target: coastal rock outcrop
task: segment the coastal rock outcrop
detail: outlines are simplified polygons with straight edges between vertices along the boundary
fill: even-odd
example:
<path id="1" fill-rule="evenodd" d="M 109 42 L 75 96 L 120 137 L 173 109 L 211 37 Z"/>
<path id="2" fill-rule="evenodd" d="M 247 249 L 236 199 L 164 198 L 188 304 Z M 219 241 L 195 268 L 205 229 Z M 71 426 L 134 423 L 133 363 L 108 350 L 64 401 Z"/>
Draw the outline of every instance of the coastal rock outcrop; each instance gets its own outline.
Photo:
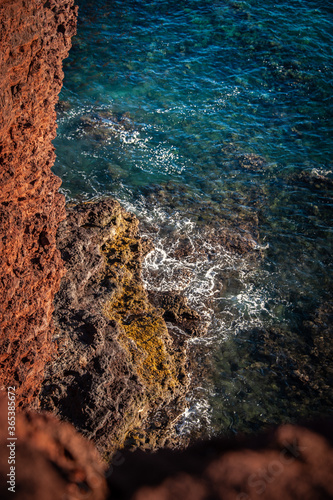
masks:
<path id="1" fill-rule="evenodd" d="M 60 254 L 56 247 L 56 231 L 59 223 L 65 216 L 65 199 L 58 191 L 61 182 L 50 170 L 54 162 L 55 154 L 51 141 L 55 136 L 55 106 L 63 81 L 62 61 L 68 54 L 76 27 L 76 8 L 73 0 L 26 1 L 22 0 L 0 0 L 0 225 L 0 295 L 1 299 L 0 314 L 1 329 L 0 338 L 0 386 L 14 385 L 17 389 L 17 403 L 19 407 L 32 405 L 40 389 L 45 365 L 53 349 L 51 341 L 52 327 L 53 297 L 59 286 L 63 270 Z"/>
<path id="2" fill-rule="evenodd" d="M 142 259 L 152 246 L 138 234 L 138 218 L 123 209 L 117 201 L 109 198 L 67 208 L 67 219 L 61 223 L 58 232 L 58 244 L 67 271 L 55 300 L 56 341 L 58 345 L 58 354 L 48 366 L 40 398 L 42 407 L 71 422 L 86 436 L 93 440 L 104 455 L 109 456 L 124 445 L 152 449 L 177 443 L 175 424 L 185 408 L 185 397 L 189 382 L 186 351 L 186 335 L 175 334 L 172 329 L 168 330 L 165 319 L 196 335 L 200 333 L 200 316 L 187 306 L 186 301 L 176 295 L 165 301 L 150 301 L 141 276 Z M 167 311 L 173 307 L 172 317 Z"/>
<path id="3" fill-rule="evenodd" d="M 259 437 L 212 440 L 197 444 L 184 451 L 160 450 L 152 454 L 142 450 L 114 453 L 121 447 L 151 449 L 179 445 L 175 424 L 185 407 L 185 398 L 189 385 L 185 337 L 201 334 L 204 329 L 200 317 L 178 293 L 145 290 L 141 276 L 142 259 L 151 249 L 151 243 L 138 235 L 138 220 L 110 199 L 68 207 L 66 221 L 64 198 L 58 192 L 60 181 L 49 171 L 54 161 L 55 104 L 62 82 L 61 62 L 68 52 L 75 29 L 76 11 L 72 0 L 0 0 L 0 250 L 1 254 L 0 269 L 1 324 L 0 347 L 1 393 L 12 384 L 16 389 L 18 409 L 40 405 L 74 424 L 77 429 L 97 445 L 102 454 L 71 425 L 46 412 L 17 412 L 14 438 L 8 439 L 8 409 L 6 397 L 0 399 L 0 497 L 21 500 L 178 500 L 256 500 L 324 500 L 333 498 L 332 477 L 333 470 L 332 425 L 323 423 L 315 427 L 284 425 Z M 301 362 L 295 365 L 294 377 L 325 398 L 331 395 L 330 349 L 332 306 L 329 302 L 304 324 L 304 331 L 311 341 L 311 353 L 303 352 Z M 206 233 L 212 243 L 218 243 L 241 255 L 257 249 L 255 234 L 239 213 L 236 227 L 241 229 L 240 237 L 231 224 L 224 231 L 218 231 L 219 221 Z M 15 494 L 8 490 L 10 446 L 15 450 Z M 266 164 L 260 157 L 242 158 L 241 168 L 262 169 Z M 175 251 L 176 258 L 194 253 L 184 237 Z M 67 270 L 55 303 L 55 334 L 52 325 L 53 299 L 64 273 L 63 260 Z M 275 346 L 263 335 L 265 348 L 258 354 L 268 357 Z M 326 186 L 327 180 L 317 174 L 310 184 Z M 311 359 L 322 361 L 317 373 L 311 366 Z M 111 126 L 126 127 L 124 122 L 113 120 Z M 321 388 L 315 380 L 327 380 Z M 101 458 L 114 460 L 106 465 Z M 56 232 L 61 220 L 57 244 Z"/>

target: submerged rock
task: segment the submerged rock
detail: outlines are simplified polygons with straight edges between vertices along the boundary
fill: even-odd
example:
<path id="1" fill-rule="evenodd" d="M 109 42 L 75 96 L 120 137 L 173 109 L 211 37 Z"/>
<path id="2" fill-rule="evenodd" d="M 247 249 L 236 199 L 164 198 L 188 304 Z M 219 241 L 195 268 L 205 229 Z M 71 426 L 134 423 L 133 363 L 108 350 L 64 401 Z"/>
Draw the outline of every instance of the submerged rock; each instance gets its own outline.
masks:
<path id="1" fill-rule="evenodd" d="M 258 400 L 261 401 L 260 411 L 250 414 L 246 409 L 246 395 L 242 412 L 243 421 L 238 424 L 240 430 L 248 428 L 256 429 L 263 428 L 269 422 L 281 422 L 281 415 L 294 421 L 311 416 L 310 418 L 331 417 L 330 403 L 333 398 L 333 373 L 332 368 L 333 348 L 333 302 L 325 302 L 314 313 L 299 311 L 306 318 L 298 324 L 294 331 L 290 328 L 275 325 L 267 328 L 260 327 L 241 331 L 230 356 L 226 350 L 221 350 L 220 356 L 224 359 L 224 375 L 226 379 L 234 381 L 234 387 L 233 397 L 237 397 L 243 391 L 251 391 L 256 392 L 260 386 L 262 394 L 257 394 Z M 266 408 L 269 400 L 278 400 L 279 404 L 275 407 L 271 404 L 268 414 Z M 242 383 L 245 372 L 247 383 Z M 216 372 L 215 379 L 220 376 L 220 372 Z"/>
<path id="2" fill-rule="evenodd" d="M 255 172 L 263 172 L 269 169 L 270 165 L 268 160 L 262 156 L 255 153 L 246 153 L 240 149 L 232 142 L 224 145 L 220 150 L 216 160 L 226 162 L 231 166 L 237 169 L 239 168 L 250 171 Z"/>
<path id="3" fill-rule="evenodd" d="M 249 170 L 255 171 L 259 171 L 267 167 L 267 161 L 262 157 L 258 155 L 250 153 L 251 154 L 243 154 L 238 156 L 237 160 L 240 167 Z"/>
<path id="4" fill-rule="evenodd" d="M 175 423 L 185 407 L 185 395 L 188 389 L 187 363 L 185 342 L 169 332 L 163 317 L 163 310 L 150 302 L 141 277 L 141 265 L 144 254 L 151 248 L 147 241 L 141 239 L 138 233 L 138 221 L 135 216 L 127 212 L 113 198 L 67 208 L 67 219 L 61 225 L 58 232 L 58 245 L 65 263 L 67 272 L 55 301 L 56 340 L 60 355 L 49 365 L 40 398 L 41 406 L 70 421 L 86 436 L 95 441 L 100 451 L 108 456 L 117 449 L 127 445 L 153 449 L 161 446 L 176 445 L 179 440 L 175 433 Z M 193 330 L 201 318 L 186 305 L 186 314 L 191 316 Z M 178 317 L 170 321 L 179 322 Z"/>
<path id="5" fill-rule="evenodd" d="M 161 186 L 153 185 L 145 189 L 145 208 L 148 212 L 150 206 L 161 207 L 165 213 L 172 219 L 176 213 L 178 218 L 185 217 L 196 229 L 183 234 L 170 232 L 162 235 L 170 243 L 165 246 L 173 249 L 168 253 L 172 257 L 178 259 L 185 258 L 189 261 L 196 261 L 201 258 L 212 259 L 218 253 L 228 251 L 232 253 L 256 258 L 260 249 L 259 238 L 259 222 L 257 213 L 240 205 L 239 200 L 235 200 L 232 206 L 233 210 L 227 213 L 224 209 L 224 202 L 215 202 L 211 200 L 203 200 L 187 192 L 187 187 L 174 182 L 168 182 L 162 191 Z M 151 223 L 142 220 L 142 225 L 148 233 L 158 232 Z M 183 202 L 186 197 L 186 203 Z"/>
<path id="6" fill-rule="evenodd" d="M 104 143 L 114 136 L 116 136 L 122 133 L 134 132 L 135 128 L 133 122 L 127 113 L 113 113 L 112 111 L 105 110 L 89 113 L 80 117 L 80 126 L 84 133 L 93 139 L 99 142 Z"/>
<path id="7" fill-rule="evenodd" d="M 56 112 L 61 115 L 69 111 L 71 108 L 72 107 L 70 102 L 65 100 L 59 100 L 55 107 Z"/>
<path id="8" fill-rule="evenodd" d="M 310 171 L 304 171 L 296 173 L 290 176 L 290 180 L 294 183 L 299 183 L 318 189 L 331 189 L 333 186 L 333 179 L 327 175 L 332 173 L 331 171 L 327 172 L 323 172 L 321 169 L 314 168 Z"/>

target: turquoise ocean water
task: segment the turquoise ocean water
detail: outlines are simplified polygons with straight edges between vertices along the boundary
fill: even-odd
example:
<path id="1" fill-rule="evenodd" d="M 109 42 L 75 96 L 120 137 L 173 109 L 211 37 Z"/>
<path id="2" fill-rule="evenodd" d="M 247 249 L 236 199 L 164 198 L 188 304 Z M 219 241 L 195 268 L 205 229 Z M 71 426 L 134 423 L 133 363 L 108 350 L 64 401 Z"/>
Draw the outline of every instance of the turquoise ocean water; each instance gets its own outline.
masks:
<path id="1" fill-rule="evenodd" d="M 57 161 L 53 171 L 63 179 L 62 189 L 68 200 L 82 201 L 105 195 L 112 195 L 141 218 L 143 230 L 154 240 L 155 251 L 146 258 L 144 276 L 150 289 L 180 290 L 205 317 L 209 325 L 206 339 L 192 339 L 188 342 L 202 350 L 201 361 L 206 367 L 206 376 L 194 389 L 179 430 L 198 428 L 202 434 L 262 428 L 268 424 L 330 414 L 328 353 L 321 355 L 320 349 L 329 350 L 329 342 L 313 332 L 313 319 L 332 298 L 332 256 L 333 114 L 332 110 L 333 8 L 327 0 L 239 0 L 135 1 L 79 0 L 78 32 L 65 65 L 65 77 L 58 114 Z M 251 258 L 224 250 L 204 237 L 225 221 L 232 230 L 244 235 L 249 227 L 253 236 Z M 180 242 L 196 250 L 178 255 L 175 249 Z"/>

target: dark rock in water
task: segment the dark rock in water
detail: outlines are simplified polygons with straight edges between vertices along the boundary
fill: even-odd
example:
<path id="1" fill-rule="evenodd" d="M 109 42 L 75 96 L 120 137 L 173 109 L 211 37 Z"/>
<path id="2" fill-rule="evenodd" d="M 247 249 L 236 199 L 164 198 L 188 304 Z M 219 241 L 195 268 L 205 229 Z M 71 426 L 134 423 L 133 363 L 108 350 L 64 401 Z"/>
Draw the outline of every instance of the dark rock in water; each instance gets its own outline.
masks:
<path id="1" fill-rule="evenodd" d="M 299 418 L 300 414 L 304 419 L 309 414 L 310 410 L 308 406 L 311 401 L 311 416 L 317 418 L 331 415 L 328 402 L 333 401 L 333 375 L 332 370 L 333 348 L 333 302 L 322 304 L 318 309 L 299 325 L 298 337 L 284 329 L 275 327 L 270 329 L 255 329 L 247 336 L 249 341 L 246 349 L 240 349 L 239 354 L 240 359 L 251 358 L 253 363 L 248 365 L 248 370 L 252 372 L 254 378 L 258 372 L 265 373 L 266 392 L 275 387 L 274 391 L 279 391 L 280 411 L 287 405 L 289 414 Z M 241 373 L 242 366 L 238 369 Z"/>
<path id="2" fill-rule="evenodd" d="M 239 254 L 241 255 L 250 254 L 256 251 L 259 247 L 258 243 L 259 235 L 256 227 L 245 222 L 241 223 L 240 221 L 234 225 L 228 225 L 221 219 L 215 220 L 215 227 L 207 225 L 204 232 L 202 233 L 202 237 L 210 246 L 210 252 L 214 254 L 214 250 L 223 248 L 233 253 Z M 256 218 L 254 213 L 254 219 Z"/>
<path id="3" fill-rule="evenodd" d="M 107 166 L 108 172 L 112 180 L 116 182 L 120 180 L 120 179 L 124 179 L 128 177 L 129 176 L 129 172 L 125 167 L 120 165 L 116 163 L 111 163 L 110 161 Z"/>
<path id="4" fill-rule="evenodd" d="M 61 113 L 65 113 L 65 112 L 70 110 L 71 109 L 71 105 L 70 102 L 63 100 L 59 100 L 55 107 L 55 109 L 58 114 Z"/>
<path id="5" fill-rule="evenodd" d="M 127 113 L 121 114 L 106 110 L 89 113 L 80 117 L 80 124 L 84 133 L 99 142 L 104 142 L 122 132 L 133 132 L 135 129 L 134 124 Z"/>
<path id="6" fill-rule="evenodd" d="M 141 239 L 141 243 L 142 257 L 144 257 L 148 254 L 153 250 L 154 250 L 154 246 L 152 242 L 149 238 L 143 237 Z"/>
<path id="7" fill-rule="evenodd" d="M 165 445 L 176 445 L 179 440 L 175 433 L 175 423 L 185 407 L 185 395 L 188 388 L 187 366 L 185 344 L 169 333 L 163 315 L 163 311 L 150 302 L 141 277 L 141 264 L 143 256 L 151 248 L 147 240 L 141 240 L 138 234 L 138 221 L 135 216 L 125 211 L 115 200 L 105 199 L 68 208 L 66 221 L 61 224 L 58 233 L 58 245 L 65 263 L 67 272 L 55 301 L 56 340 L 60 354 L 48 367 L 40 399 L 42 408 L 50 410 L 61 417 L 72 422 L 83 434 L 96 442 L 99 449 L 107 455 L 126 445 L 140 446 L 152 449 Z M 195 323 L 200 321 L 199 316 L 183 303 L 183 311 L 175 321 L 184 322 L 185 326 L 191 321 L 191 328 L 195 330 Z M 187 323 L 183 317 L 185 313 L 189 316 Z"/>
<path id="8" fill-rule="evenodd" d="M 262 157 L 258 155 L 250 153 L 251 154 L 246 154 L 238 155 L 237 160 L 240 167 L 248 170 L 259 171 L 266 167 L 267 167 L 267 161 Z"/>
<path id="9" fill-rule="evenodd" d="M 237 200 L 234 204 L 232 213 L 227 214 L 222 211 L 224 203 L 214 203 L 210 201 L 198 199 L 187 200 L 184 206 L 184 197 L 186 197 L 186 186 L 175 183 L 169 182 L 162 191 L 160 186 L 153 185 L 145 190 L 146 207 L 148 211 L 150 205 L 159 206 L 172 217 L 177 212 L 179 218 L 183 215 L 196 225 L 197 232 L 192 234 L 190 239 L 186 234 L 177 234 L 177 242 L 174 234 L 164 235 L 170 243 L 172 250 L 169 254 L 172 258 L 180 259 L 184 258 L 193 262 L 202 257 L 211 259 L 217 252 L 229 251 L 236 254 L 254 256 L 260 248 L 259 239 L 258 216 L 255 211 L 242 208 Z M 154 228 L 146 222 L 141 222 L 148 232 L 154 232 Z"/>
<path id="10" fill-rule="evenodd" d="M 332 368 L 333 350 L 333 302 L 331 301 L 322 304 L 310 318 L 303 322 L 303 329 L 309 340 L 308 340 L 310 359 L 310 363 L 307 363 L 307 360 L 303 359 L 303 367 L 307 372 L 307 376 L 305 380 L 306 384 L 310 387 L 313 393 L 317 392 L 317 398 L 319 395 L 319 400 L 326 401 L 333 401 L 333 372 Z"/>
<path id="11" fill-rule="evenodd" d="M 310 171 L 303 171 L 295 174 L 290 177 L 291 182 L 298 182 L 309 186 L 318 189 L 324 188 L 328 189 L 333 187 L 333 179 L 324 174 L 318 169 L 315 168 Z"/>
<path id="12" fill-rule="evenodd" d="M 217 157 L 218 162 L 222 160 L 227 162 L 235 168 L 240 168 L 255 172 L 260 172 L 260 171 L 268 169 L 269 165 L 267 160 L 263 157 L 254 153 L 245 153 L 232 143 L 229 143 L 221 148 Z"/>
<path id="13" fill-rule="evenodd" d="M 176 326 L 186 333 L 192 335 L 198 336 L 203 335 L 206 331 L 206 329 L 202 323 L 201 316 L 188 305 L 186 298 L 179 294 L 172 292 L 157 292 L 149 291 L 149 300 L 157 307 L 162 308 L 164 320 Z"/>

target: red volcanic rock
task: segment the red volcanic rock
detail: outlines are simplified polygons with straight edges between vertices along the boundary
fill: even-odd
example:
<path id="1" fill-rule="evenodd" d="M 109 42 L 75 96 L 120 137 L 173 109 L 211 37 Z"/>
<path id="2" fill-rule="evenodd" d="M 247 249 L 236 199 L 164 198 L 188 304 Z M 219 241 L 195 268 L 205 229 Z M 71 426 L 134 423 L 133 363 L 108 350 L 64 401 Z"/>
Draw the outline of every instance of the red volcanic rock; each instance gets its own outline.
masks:
<path id="1" fill-rule="evenodd" d="M 55 105 L 63 80 L 62 61 L 68 54 L 76 24 L 76 10 L 73 0 L 0 0 L 0 256 L 0 321 L 1 325 L 0 342 L 0 386 L 16 385 L 18 406 L 30 405 L 39 391 L 45 363 L 50 358 L 52 327 L 50 323 L 53 310 L 52 302 L 63 274 L 63 266 L 56 244 L 55 235 L 59 223 L 65 216 L 64 197 L 57 192 L 61 182 L 50 170 L 55 160 L 54 148 L 51 143 L 55 135 Z"/>
<path id="2" fill-rule="evenodd" d="M 105 477 L 106 466 L 102 464 L 101 459 L 93 444 L 87 441 L 77 433 L 70 424 L 62 423 L 51 414 L 25 413 L 21 412 L 16 418 L 15 441 L 8 441 L 7 426 L 7 399 L 1 398 L 0 408 L 0 496 L 3 500 L 13 498 L 20 500 L 104 500 L 107 494 L 107 487 Z M 6 482 L 9 478 L 10 466 L 8 462 L 10 451 L 6 444 L 15 443 L 12 447 L 11 463 L 14 470 L 13 481 L 15 492 L 7 490 L 12 486 Z"/>

